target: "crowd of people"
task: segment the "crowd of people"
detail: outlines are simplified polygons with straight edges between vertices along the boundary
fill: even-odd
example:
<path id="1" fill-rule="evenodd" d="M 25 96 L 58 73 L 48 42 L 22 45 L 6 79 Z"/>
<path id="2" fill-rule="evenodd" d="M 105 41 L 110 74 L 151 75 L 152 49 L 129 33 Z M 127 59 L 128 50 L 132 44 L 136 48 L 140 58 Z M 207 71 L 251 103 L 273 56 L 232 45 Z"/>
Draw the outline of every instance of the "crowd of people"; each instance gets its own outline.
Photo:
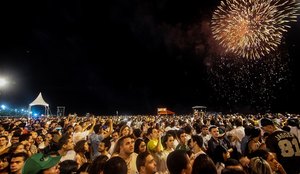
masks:
<path id="1" fill-rule="evenodd" d="M 96 116 L 82 117 L 71 115 L 63 117 L 48 116 L 37 118 L 20 118 L 4 117 L 0 119 L 0 174 L 123 174 L 235 174 L 300 174 L 300 116 L 295 114 L 259 114 L 253 115 L 200 113 L 196 115 L 178 116 Z"/>

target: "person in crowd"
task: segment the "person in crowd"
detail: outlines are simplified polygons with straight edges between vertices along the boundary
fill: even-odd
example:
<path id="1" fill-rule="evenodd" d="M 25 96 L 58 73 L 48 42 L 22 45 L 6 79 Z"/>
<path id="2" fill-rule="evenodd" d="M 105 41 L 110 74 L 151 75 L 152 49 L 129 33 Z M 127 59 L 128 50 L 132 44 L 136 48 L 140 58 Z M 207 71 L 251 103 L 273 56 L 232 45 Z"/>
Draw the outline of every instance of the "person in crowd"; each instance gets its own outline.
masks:
<path id="1" fill-rule="evenodd" d="M 60 173 L 63 174 L 73 174 L 77 172 L 78 167 L 78 163 L 76 161 L 72 160 L 66 160 L 60 163 L 59 164 Z"/>
<path id="2" fill-rule="evenodd" d="M 15 153 L 23 152 L 27 153 L 27 150 L 26 150 L 24 145 L 21 143 L 14 143 L 11 147 L 10 145 L 9 153 L 12 153 L 10 154 Z"/>
<path id="3" fill-rule="evenodd" d="M 90 174 L 88 172 L 91 165 L 91 164 L 92 163 L 88 162 L 86 163 L 85 163 L 82 165 L 81 166 L 76 172 L 76 174 Z"/>
<path id="4" fill-rule="evenodd" d="M 203 154 L 207 154 L 202 150 L 203 144 L 203 140 L 201 136 L 197 135 L 192 135 L 191 140 L 191 144 L 192 150 L 194 154 L 193 155 L 193 159 L 195 159 L 198 155 Z"/>
<path id="5" fill-rule="evenodd" d="M 58 146 L 59 150 L 57 151 L 61 157 L 61 162 L 65 160 L 76 160 L 76 152 L 74 150 L 74 145 L 72 139 L 69 135 L 67 135 L 62 137 L 61 137 L 58 143 Z"/>
<path id="6" fill-rule="evenodd" d="M 270 152 L 266 149 L 260 149 L 256 151 L 253 154 L 254 157 L 260 157 L 267 161 L 269 164 L 272 170 L 273 174 L 287 174 L 285 170 L 281 164 L 277 161 L 274 154 Z"/>
<path id="7" fill-rule="evenodd" d="M 109 158 L 105 155 L 100 155 L 96 157 L 93 161 L 91 165 L 88 170 L 88 173 L 91 174 L 101 174 L 99 173 L 103 172 L 104 165 L 108 159 Z"/>
<path id="8" fill-rule="evenodd" d="M 147 147 L 143 139 L 142 138 L 138 138 L 135 140 L 134 147 L 134 152 L 138 154 L 139 154 L 146 151 L 147 149 Z"/>
<path id="9" fill-rule="evenodd" d="M 190 149 L 187 144 L 187 138 L 186 138 L 187 136 L 184 130 L 182 129 L 181 129 L 177 131 L 177 136 L 179 144 L 177 145 L 175 149 L 178 150 L 182 150 L 189 151 Z"/>
<path id="10" fill-rule="evenodd" d="M 162 144 L 164 148 L 163 153 L 165 157 L 165 161 L 166 160 L 168 155 L 173 151 L 174 151 L 174 138 L 172 134 L 168 133 L 163 137 L 162 141 L 163 140 Z"/>
<path id="11" fill-rule="evenodd" d="M 74 150 L 76 153 L 75 159 L 79 167 L 84 163 L 87 163 L 88 162 L 88 158 L 86 156 L 86 152 L 90 151 L 89 150 L 89 146 L 87 140 L 81 140 L 77 142 L 74 148 Z"/>
<path id="12" fill-rule="evenodd" d="M 153 156 L 147 151 L 140 153 L 137 157 L 136 163 L 137 169 L 139 173 L 140 174 L 153 174 L 157 172 L 157 165 L 155 161 Z"/>
<path id="13" fill-rule="evenodd" d="M 184 150 L 175 150 L 168 155 L 167 160 L 167 166 L 170 173 L 171 174 L 191 174 L 192 170 L 191 162 L 189 157 L 186 151 Z"/>
<path id="14" fill-rule="evenodd" d="M 241 144 L 242 139 L 245 135 L 245 131 L 243 126 L 243 122 L 242 119 L 238 118 L 237 117 L 234 121 L 234 124 L 236 127 L 228 132 L 227 133 L 227 134 L 232 136 L 233 138 L 233 144 L 237 149 L 238 152 L 242 153 Z"/>
<path id="15" fill-rule="evenodd" d="M 119 135 L 121 136 L 119 137 L 130 135 L 131 133 L 131 128 L 126 124 L 124 124 L 120 129 Z"/>
<path id="16" fill-rule="evenodd" d="M 1 135 L 0 138 L 0 155 L 1 155 L 8 152 L 9 150 L 9 144 L 8 137 L 4 135 Z"/>
<path id="17" fill-rule="evenodd" d="M 128 171 L 126 163 L 123 158 L 116 156 L 117 157 L 113 157 L 106 162 L 104 166 L 103 173 L 104 174 L 128 174 Z"/>
<path id="18" fill-rule="evenodd" d="M 0 156 L 0 174 L 8 174 L 10 173 L 10 169 L 9 164 L 11 156 L 10 153 L 5 153 L 1 155 Z"/>
<path id="19" fill-rule="evenodd" d="M 217 145 L 215 149 L 214 155 L 212 159 L 213 159 L 216 165 L 217 170 L 218 174 L 221 174 L 221 172 L 225 167 L 225 162 L 230 158 L 230 154 L 229 150 L 225 147 L 221 145 Z"/>
<path id="20" fill-rule="evenodd" d="M 300 144 L 296 136 L 293 134 L 289 132 L 283 131 L 277 128 L 271 119 L 267 118 L 262 118 L 260 121 L 261 127 L 262 125 L 262 130 L 269 133 L 269 135 L 266 140 L 266 145 L 267 147 L 270 151 L 271 152 L 275 153 L 280 164 L 281 164 L 288 174 L 299 174 L 300 172 L 300 167 L 299 163 L 300 159 Z"/>
<path id="21" fill-rule="evenodd" d="M 25 163 L 25 162 L 29 156 L 28 155 L 28 154 L 24 152 L 19 152 L 21 153 L 16 153 L 11 156 L 10 165 L 10 170 L 11 174 L 21 174 L 22 169 Z M 23 171 L 22 174 L 24 174 Z"/>
<path id="22" fill-rule="evenodd" d="M 251 156 L 252 153 L 259 149 L 265 148 L 264 147 L 264 143 L 262 143 L 261 138 L 261 129 L 260 129 L 256 127 L 254 127 L 251 131 L 249 140 L 247 144 L 247 147 L 245 153 L 246 155 Z"/>
<path id="23" fill-rule="evenodd" d="M 208 128 L 208 126 L 206 125 L 202 125 L 201 130 L 200 136 L 202 137 L 204 146 L 203 149 L 204 147 L 204 151 L 206 151 L 208 147 L 208 141 L 210 140 L 211 136 L 209 133 Z"/>
<path id="24" fill-rule="evenodd" d="M 111 143 L 109 138 L 106 138 L 102 140 L 99 144 L 98 151 L 99 151 L 101 155 L 105 155 L 109 158 L 111 158 L 111 154 L 109 154 L 108 149 L 110 149 Z"/>
<path id="25" fill-rule="evenodd" d="M 109 150 L 109 153 L 112 154 L 113 154 L 113 153 L 115 146 L 116 143 L 119 138 L 119 132 L 117 131 L 113 131 L 111 135 L 111 141 L 110 139 L 111 143 L 111 146 Z"/>
<path id="26" fill-rule="evenodd" d="M 96 123 L 96 119 L 94 117 L 92 120 L 92 125 L 89 130 L 85 130 L 88 128 L 89 124 L 86 124 L 83 128 L 82 125 L 78 124 L 74 127 L 74 132 L 72 136 L 74 144 L 75 142 L 75 145 L 78 141 L 83 140 L 87 140 L 87 138 L 93 131 L 94 127 Z"/>
<path id="27" fill-rule="evenodd" d="M 199 154 L 195 159 L 193 163 L 192 170 L 192 174 L 217 174 L 217 170 L 215 165 L 213 161 L 208 155 L 204 154 Z"/>
<path id="28" fill-rule="evenodd" d="M 110 136 L 113 131 L 113 124 L 111 119 L 108 120 L 109 128 L 108 132 L 104 133 L 102 127 L 102 125 L 100 124 L 95 125 L 93 129 L 94 129 L 94 132 L 90 135 L 90 139 L 91 149 L 92 150 L 91 155 L 92 153 L 91 158 L 92 160 L 96 158 L 96 157 L 100 155 L 100 152 L 98 150 L 99 145 L 102 140 Z"/>
<path id="29" fill-rule="evenodd" d="M 47 155 L 40 153 L 38 153 L 33 155 L 29 158 L 28 158 L 23 166 L 22 170 L 22 174 L 60 174 L 59 164 L 61 157 L 62 156 L 57 156 Z"/>
<path id="30" fill-rule="evenodd" d="M 134 153 L 134 140 L 132 136 L 130 135 L 126 135 L 128 136 L 121 136 L 116 145 L 114 154 L 115 154 L 123 159 L 126 163 L 128 172 L 126 173 L 129 174 L 136 174 L 137 170 L 136 165 L 136 159 L 138 154 Z"/>
<path id="31" fill-rule="evenodd" d="M 211 139 L 208 141 L 208 145 L 207 154 L 212 158 L 213 158 L 215 149 L 218 145 L 223 145 L 221 146 L 227 147 L 227 143 L 222 139 L 220 138 L 219 129 L 217 126 L 213 125 L 209 127 L 209 131 L 211 135 Z"/>
<path id="32" fill-rule="evenodd" d="M 249 173 L 254 174 L 272 174 L 272 170 L 270 166 L 267 162 L 267 161 L 260 157 L 253 157 L 255 158 L 251 158 L 250 162 L 250 166 L 251 172 Z"/>

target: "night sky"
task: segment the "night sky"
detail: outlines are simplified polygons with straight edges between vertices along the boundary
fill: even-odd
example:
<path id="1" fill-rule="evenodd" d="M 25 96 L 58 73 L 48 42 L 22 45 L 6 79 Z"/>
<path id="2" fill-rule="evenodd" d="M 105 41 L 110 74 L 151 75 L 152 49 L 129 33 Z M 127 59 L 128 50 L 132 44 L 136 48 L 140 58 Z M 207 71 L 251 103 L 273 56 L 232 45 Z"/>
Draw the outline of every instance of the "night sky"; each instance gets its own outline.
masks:
<path id="1" fill-rule="evenodd" d="M 26 107 L 34 100 L 38 93 L 42 92 L 45 101 L 49 103 L 52 113 L 56 113 L 56 106 L 66 106 L 66 113 L 73 113 L 84 114 L 88 112 L 102 115 L 115 114 L 117 110 L 121 114 L 156 114 L 156 107 L 166 107 L 178 114 L 192 113 L 192 106 L 199 105 L 206 105 L 209 111 L 254 113 L 259 112 L 299 112 L 300 86 L 299 62 L 300 44 L 300 20 L 290 24 L 291 28 L 286 32 L 278 49 L 262 59 L 258 60 L 247 60 L 243 58 L 232 56 L 219 56 L 220 47 L 214 43 L 211 35 L 210 24 L 212 13 L 221 2 L 217 0 L 119 0 L 99 1 L 59 0 L 30 1 L 14 1 L 0 2 L 0 75 L 7 77 L 10 81 L 9 87 L 1 90 L 0 102 L 13 106 Z"/>

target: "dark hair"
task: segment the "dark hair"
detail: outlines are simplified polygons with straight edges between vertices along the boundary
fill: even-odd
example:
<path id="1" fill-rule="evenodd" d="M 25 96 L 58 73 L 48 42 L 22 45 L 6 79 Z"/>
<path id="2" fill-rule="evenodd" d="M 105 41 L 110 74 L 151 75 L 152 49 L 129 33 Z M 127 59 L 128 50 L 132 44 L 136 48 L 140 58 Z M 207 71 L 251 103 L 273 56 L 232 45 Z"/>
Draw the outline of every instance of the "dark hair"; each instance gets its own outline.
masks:
<path id="1" fill-rule="evenodd" d="M 84 146 L 87 141 L 85 140 L 81 140 L 79 141 L 75 144 L 74 151 L 77 153 L 81 153 L 79 152 L 84 153 L 87 151 L 84 149 Z"/>
<path id="2" fill-rule="evenodd" d="M 102 170 L 103 172 L 104 165 L 108 159 L 109 158 L 105 155 L 101 155 L 97 157 L 93 160 L 93 161 L 89 168 L 88 173 L 91 174 L 99 174 Z"/>
<path id="3" fill-rule="evenodd" d="M 108 150 L 109 149 L 111 145 L 110 138 L 108 137 L 106 138 L 105 138 L 99 143 L 104 143 L 104 145 L 107 149 Z"/>
<path id="4" fill-rule="evenodd" d="M 199 157 L 198 155 L 194 161 L 192 168 L 192 174 L 200 174 L 198 173 L 205 174 L 217 174 L 217 170 L 214 163 L 210 157 L 208 155 L 204 154 L 200 154 Z"/>
<path id="5" fill-rule="evenodd" d="M 134 147 L 134 152 L 138 154 L 141 153 L 139 151 L 139 147 L 142 142 L 144 142 L 144 140 L 140 138 L 139 138 L 135 140 Z"/>
<path id="6" fill-rule="evenodd" d="M 174 139 L 174 136 L 172 134 L 168 133 L 164 136 L 163 136 L 162 140 L 162 144 L 165 150 L 167 147 L 166 142 L 168 141 L 169 137 L 173 137 Z"/>
<path id="7" fill-rule="evenodd" d="M 122 146 L 124 142 L 124 139 L 128 138 L 132 138 L 132 136 L 130 135 L 125 135 L 127 136 L 123 136 L 119 138 L 115 145 L 114 153 L 119 153 L 120 151 L 120 146 Z"/>
<path id="8" fill-rule="evenodd" d="M 76 161 L 72 160 L 66 160 L 60 163 L 59 164 L 60 168 L 58 169 L 60 169 L 60 173 L 65 174 L 72 174 L 76 172 L 78 167 L 78 165 Z"/>
<path id="9" fill-rule="evenodd" d="M 147 151 L 140 153 L 137 157 L 136 162 L 136 166 L 138 171 L 140 172 L 141 167 L 144 166 L 145 166 L 147 156 L 151 154 Z"/>
<path id="10" fill-rule="evenodd" d="M 125 161 L 121 157 L 115 156 L 117 157 L 113 157 L 108 160 L 104 165 L 103 172 L 105 174 L 127 174 L 127 166 Z"/>
<path id="11" fill-rule="evenodd" d="M 195 142 L 196 142 L 199 147 L 202 148 L 203 146 L 203 138 L 201 136 L 197 135 L 192 135 L 191 139 Z"/>
<path id="12" fill-rule="evenodd" d="M 23 157 L 24 162 L 29 158 L 28 154 L 24 152 L 18 152 L 20 153 L 16 153 L 12 154 L 10 161 L 12 158 L 20 157 Z"/>
<path id="13" fill-rule="evenodd" d="M 76 174 L 80 174 L 82 172 L 88 172 L 89 168 L 90 168 L 91 164 L 90 162 L 85 162 L 87 163 L 83 163 L 77 171 Z"/>
<path id="14" fill-rule="evenodd" d="M 167 167 L 170 173 L 171 174 L 180 174 L 183 169 L 187 169 L 186 168 L 188 164 L 188 156 L 185 150 L 175 150 L 168 155 L 167 160 Z"/>
<path id="15" fill-rule="evenodd" d="M 234 168 L 224 168 L 221 172 L 221 174 L 246 174 L 246 172 L 240 169 Z"/>
<path id="16" fill-rule="evenodd" d="M 219 128 L 217 126 L 213 125 L 209 127 L 209 131 L 210 133 L 212 129 L 217 128 Z"/>
<path id="17" fill-rule="evenodd" d="M 221 145 L 217 145 L 213 153 L 213 159 L 215 163 L 220 162 L 224 163 L 225 161 L 223 155 L 223 153 L 227 153 L 227 148 Z"/>

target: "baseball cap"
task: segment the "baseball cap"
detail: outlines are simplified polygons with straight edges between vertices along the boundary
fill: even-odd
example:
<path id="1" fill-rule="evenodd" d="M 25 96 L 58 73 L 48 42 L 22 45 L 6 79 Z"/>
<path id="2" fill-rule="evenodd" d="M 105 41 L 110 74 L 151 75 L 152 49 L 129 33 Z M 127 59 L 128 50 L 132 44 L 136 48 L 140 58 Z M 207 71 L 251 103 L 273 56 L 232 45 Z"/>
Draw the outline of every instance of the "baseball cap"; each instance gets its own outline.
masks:
<path id="1" fill-rule="evenodd" d="M 52 157 L 52 156 L 45 155 L 41 153 L 38 153 L 31 156 L 31 157 L 26 160 L 24 165 L 22 169 L 22 174 L 36 174 L 45 169 L 48 169 L 54 166 L 58 163 L 60 162 L 61 156 Z"/>
<path id="2" fill-rule="evenodd" d="M 271 119 L 267 118 L 262 118 L 260 121 L 260 123 L 262 127 L 270 125 L 274 125 L 274 123 Z"/>

